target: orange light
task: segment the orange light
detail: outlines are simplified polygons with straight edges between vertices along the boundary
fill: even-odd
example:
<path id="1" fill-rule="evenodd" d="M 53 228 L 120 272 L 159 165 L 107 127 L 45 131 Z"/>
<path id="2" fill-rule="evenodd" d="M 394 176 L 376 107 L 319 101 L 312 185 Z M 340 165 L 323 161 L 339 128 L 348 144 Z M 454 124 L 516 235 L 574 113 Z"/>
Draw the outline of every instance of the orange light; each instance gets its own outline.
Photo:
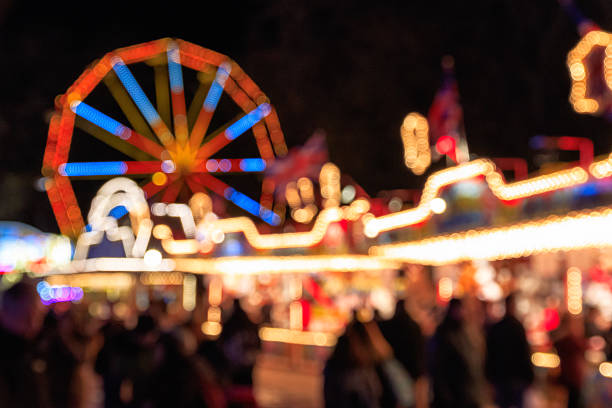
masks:
<path id="1" fill-rule="evenodd" d="M 364 234 L 372 239 L 382 232 L 417 224 L 427 219 L 432 213 L 431 202 L 436 199 L 442 188 L 457 182 L 470 179 L 479 176 L 484 176 L 487 183 L 494 195 L 500 199 L 508 201 L 582 184 L 588 180 L 588 172 L 580 167 L 576 167 L 529 179 L 506 184 L 502 176 L 495 168 L 494 163 L 486 159 L 479 159 L 439 171 L 431 175 L 426 182 L 418 206 L 391 214 L 369 219 L 365 224 Z"/>
<path id="2" fill-rule="evenodd" d="M 453 283 L 450 277 L 443 277 L 439 280 L 438 285 L 438 294 L 441 300 L 448 301 L 452 298 L 453 292 Z"/>
<path id="3" fill-rule="evenodd" d="M 162 172 L 157 172 L 153 174 L 152 179 L 153 183 L 158 186 L 160 186 L 165 185 L 168 179 L 166 174 Z"/>
<path id="4" fill-rule="evenodd" d="M 259 338 L 264 341 L 316 346 L 327 347 L 333 347 L 337 341 L 337 337 L 331 333 L 319 332 L 315 332 L 296 330 L 268 327 L 262 327 L 259 331 Z"/>
<path id="5" fill-rule="evenodd" d="M 531 360 L 534 366 L 545 368 L 555 368 L 559 367 L 560 363 L 560 359 L 558 355 L 553 353 L 536 352 L 531 355 Z"/>
<path id="6" fill-rule="evenodd" d="M 589 56 L 595 47 L 601 47 L 605 48 L 605 55 L 603 63 L 604 69 L 604 78 L 609 90 L 612 90 L 612 34 L 601 31 L 594 30 L 585 35 L 573 49 L 568 54 L 567 59 L 567 63 L 572 81 L 571 89 L 569 98 L 576 112 L 581 113 L 598 113 L 607 106 L 601 106 L 597 100 L 587 97 L 587 91 L 590 85 L 588 83 L 590 73 L 587 70 L 584 62 Z"/>
<path id="7" fill-rule="evenodd" d="M 371 247 L 370 254 L 384 258 L 399 261 L 432 265 L 440 265 L 454 263 L 465 260 L 482 259 L 495 260 L 524 257 L 537 253 L 588 248 L 598 248 L 612 245 L 612 236 L 609 232 L 612 228 L 612 208 L 601 209 L 572 213 L 566 216 L 552 216 L 539 220 L 516 224 L 511 226 L 470 231 L 409 242 Z"/>
<path id="8" fill-rule="evenodd" d="M 404 148 L 404 160 L 407 167 L 409 168 L 417 175 L 423 174 L 431 162 L 431 156 L 429 144 L 429 127 L 426 118 L 417 113 L 410 113 L 404 120 L 400 130 L 401 135 Z"/>
<path id="9" fill-rule="evenodd" d="M 566 276 L 567 298 L 567 306 L 569 313 L 575 315 L 579 315 L 582 311 L 582 274 L 580 270 L 576 267 L 572 267 L 567 270 Z"/>

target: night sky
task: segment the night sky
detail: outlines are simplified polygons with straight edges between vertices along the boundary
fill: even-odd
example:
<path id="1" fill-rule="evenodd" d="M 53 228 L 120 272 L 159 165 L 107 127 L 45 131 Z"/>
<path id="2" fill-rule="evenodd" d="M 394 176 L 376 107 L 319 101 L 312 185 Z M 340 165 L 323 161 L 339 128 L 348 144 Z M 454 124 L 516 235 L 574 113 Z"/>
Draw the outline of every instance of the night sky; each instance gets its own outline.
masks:
<path id="1" fill-rule="evenodd" d="M 180 38 L 225 54 L 234 59 L 268 96 L 277 109 L 288 146 L 301 145 L 317 128 L 326 130 L 331 160 L 374 195 L 380 190 L 396 188 L 422 188 L 425 177 L 415 177 L 404 167 L 399 129 L 405 115 L 413 111 L 426 114 L 441 80 L 440 59 L 447 54 L 453 55 L 470 153 L 487 157 L 511 156 L 528 158 L 531 170 L 538 169 L 527 143 L 532 135 L 565 135 L 589 137 L 595 142 L 595 155 L 610 152 L 612 126 L 605 119 L 575 114 L 567 101 L 570 81 L 565 62 L 566 55 L 579 39 L 574 24 L 559 7 L 556 0 L 515 0 L 358 2 L 287 1 L 211 2 L 205 7 L 171 1 L 162 6 L 148 2 L 138 7 L 130 2 L 0 2 L 0 46 L 2 82 L 0 100 L 0 220 L 22 221 L 47 231 L 58 231 L 45 193 L 34 190 L 34 181 L 39 177 L 49 118 L 55 96 L 64 92 L 90 62 L 116 48 L 165 37 Z M 607 31 L 612 31 L 612 2 L 608 0 L 585 0 L 577 2 L 586 15 Z"/>

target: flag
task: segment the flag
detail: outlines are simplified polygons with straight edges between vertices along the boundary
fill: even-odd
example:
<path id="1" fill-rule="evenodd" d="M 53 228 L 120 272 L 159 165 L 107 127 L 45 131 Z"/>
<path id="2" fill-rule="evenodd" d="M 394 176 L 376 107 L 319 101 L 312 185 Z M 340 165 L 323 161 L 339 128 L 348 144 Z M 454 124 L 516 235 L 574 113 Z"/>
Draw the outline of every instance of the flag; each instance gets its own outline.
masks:
<path id="1" fill-rule="evenodd" d="M 446 140 L 445 136 L 449 136 L 453 138 L 455 142 L 455 150 L 454 155 L 457 162 L 469 161 L 469 155 L 463 129 L 463 111 L 459 101 L 459 96 L 458 89 L 454 73 L 454 63 L 452 57 L 446 56 L 442 60 L 443 74 L 443 81 L 441 86 L 434 98 L 428 114 L 431 141 L 435 144 L 442 138 Z"/>
<path id="2" fill-rule="evenodd" d="M 598 25 L 591 20 L 584 16 L 581 10 L 575 4 L 574 0 L 559 0 L 559 3 L 566 13 L 573 21 L 576 26 L 579 33 L 582 36 L 586 35 L 587 33 L 591 31 L 600 29 Z"/>
<path id="3" fill-rule="evenodd" d="M 292 148 L 286 156 L 276 160 L 267 167 L 265 173 L 266 179 L 274 183 L 276 200 L 284 201 L 284 194 L 287 183 L 294 181 L 302 177 L 306 177 L 312 180 L 317 180 L 322 166 L 328 161 L 328 156 L 325 132 L 321 130 L 317 130 L 306 142 L 303 146 Z"/>

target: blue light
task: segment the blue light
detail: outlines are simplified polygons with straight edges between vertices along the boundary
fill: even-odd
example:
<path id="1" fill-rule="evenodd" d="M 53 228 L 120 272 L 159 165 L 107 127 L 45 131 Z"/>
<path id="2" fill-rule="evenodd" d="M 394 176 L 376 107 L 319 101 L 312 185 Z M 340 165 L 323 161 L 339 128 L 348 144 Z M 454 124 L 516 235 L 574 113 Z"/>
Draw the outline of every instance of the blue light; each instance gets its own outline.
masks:
<path id="1" fill-rule="evenodd" d="M 240 167 L 243 171 L 248 172 L 259 172 L 265 170 L 266 166 L 265 160 L 257 158 L 248 158 L 240 160 Z"/>
<path id="2" fill-rule="evenodd" d="M 79 287 L 66 286 L 60 285 L 49 285 L 46 281 L 42 281 L 37 284 L 37 290 L 43 304 L 47 305 L 58 302 L 77 301 L 82 299 L 84 294 L 83 289 Z"/>
<path id="3" fill-rule="evenodd" d="M 230 160 L 226 159 L 223 159 L 219 161 L 219 166 L 218 164 L 219 169 L 223 172 L 227 172 L 231 170 L 232 165 Z"/>
<path id="4" fill-rule="evenodd" d="M 180 60 L 179 50 L 175 47 L 169 47 L 167 54 L 168 54 L 168 58 L 169 80 L 172 93 L 178 93 L 183 92 L 184 87 L 183 82 Z"/>
<path id="5" fill-rule="evenodd" d="M 536 150 L 540 150 L 546 148 L 547 144 L 546 136 L 542 136 L 538 135 L 533 137 L 529 140 L 529 145 L 532 149 Z"/>
<path id="6" fill-rule="evenodd" d="M 109 212 L 109 215 L 117 219 L 121 218 L 128 213 L 128 209 L 124 206 L 123 205 L 119 205 L 115 207 Z"/>
<path id="7" fill-rule="evenodd" d="M 231 70 L 231 66 L 225 63 L 220 65 L 217 71 L 215 79 L 211 85 L 208 92 L 207 96 L 204 102 L 203 106 L 206 111 L 211 112 L 215 110 L 218 103 L 222 94 L 225 83 L 228 77 Z"/>
<path id="8" fill-rule="evenodd" d="M 597 195 L 599 191 L 596 183 L 589 183 L 584 185 L 577 189 L 577 192 L 579 195 L 588 197 Z"/>
<path id="9" fill-rule="evenodd" d="M 225 198 L 229 200 L 239 207 L 252 214 L 260 218 L 267 223 L 271 225 L 278 225 L 280 222 L 280 217 L 271 211 L 260 206 L 256 201 L 228 186 L 224 193 Z"/>
<path id="10" fill-rule="evenodd" d="M 149 124 L 153 126 L 161 121 L 160 116 L 152 105 L 132 74 L 123 61 L 116 56 L 113 60 L 114 64 L 113 69 L 129 94 L 142 113 Z"/>
<path id="11" fill-rule="evenodd" d="M 132 133 L 130 129 L 113 119 L 83 102 L 75 102 L 70 106 L 74 113 L 99 127 L 120 138 L 126 140 L 130 138 Z"/>
<path id="12" fill-rule="evenodd" d="M 226 136 L 228 140 L 233 140 L 245 132 L 267 115 L 271 112 L 271 108 L 269 104 L 263 103 L 243 117 L 234 123 L 224 131 Z"/>
<path id="13" fill-rule="evenodd" d="M 126 163 L 121 161 L 115 162 L 91 162 L 69 163 L 61 164 L 58 168 L 59 174 L 63 176 L 96 176 L 119 175 L 125 174 L 128 167 Z"/>

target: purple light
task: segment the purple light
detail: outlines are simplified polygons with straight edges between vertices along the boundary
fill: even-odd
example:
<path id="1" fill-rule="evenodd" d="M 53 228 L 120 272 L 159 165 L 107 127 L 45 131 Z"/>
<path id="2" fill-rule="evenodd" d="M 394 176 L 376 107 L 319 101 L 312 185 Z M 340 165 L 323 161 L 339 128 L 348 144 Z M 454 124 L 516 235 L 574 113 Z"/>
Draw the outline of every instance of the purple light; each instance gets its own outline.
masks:
<path id="1" fill-rule="evenodd" d="M 79 287 L 75 287 L 58 285 L 50 285 L 44 281 L 40 281 L 37 286 L 37 290 L 43 304 L 48 305 L 53 303 L 73 301 L 78 301 L 82 299 L 84 294 L 83 289 Z"/>

